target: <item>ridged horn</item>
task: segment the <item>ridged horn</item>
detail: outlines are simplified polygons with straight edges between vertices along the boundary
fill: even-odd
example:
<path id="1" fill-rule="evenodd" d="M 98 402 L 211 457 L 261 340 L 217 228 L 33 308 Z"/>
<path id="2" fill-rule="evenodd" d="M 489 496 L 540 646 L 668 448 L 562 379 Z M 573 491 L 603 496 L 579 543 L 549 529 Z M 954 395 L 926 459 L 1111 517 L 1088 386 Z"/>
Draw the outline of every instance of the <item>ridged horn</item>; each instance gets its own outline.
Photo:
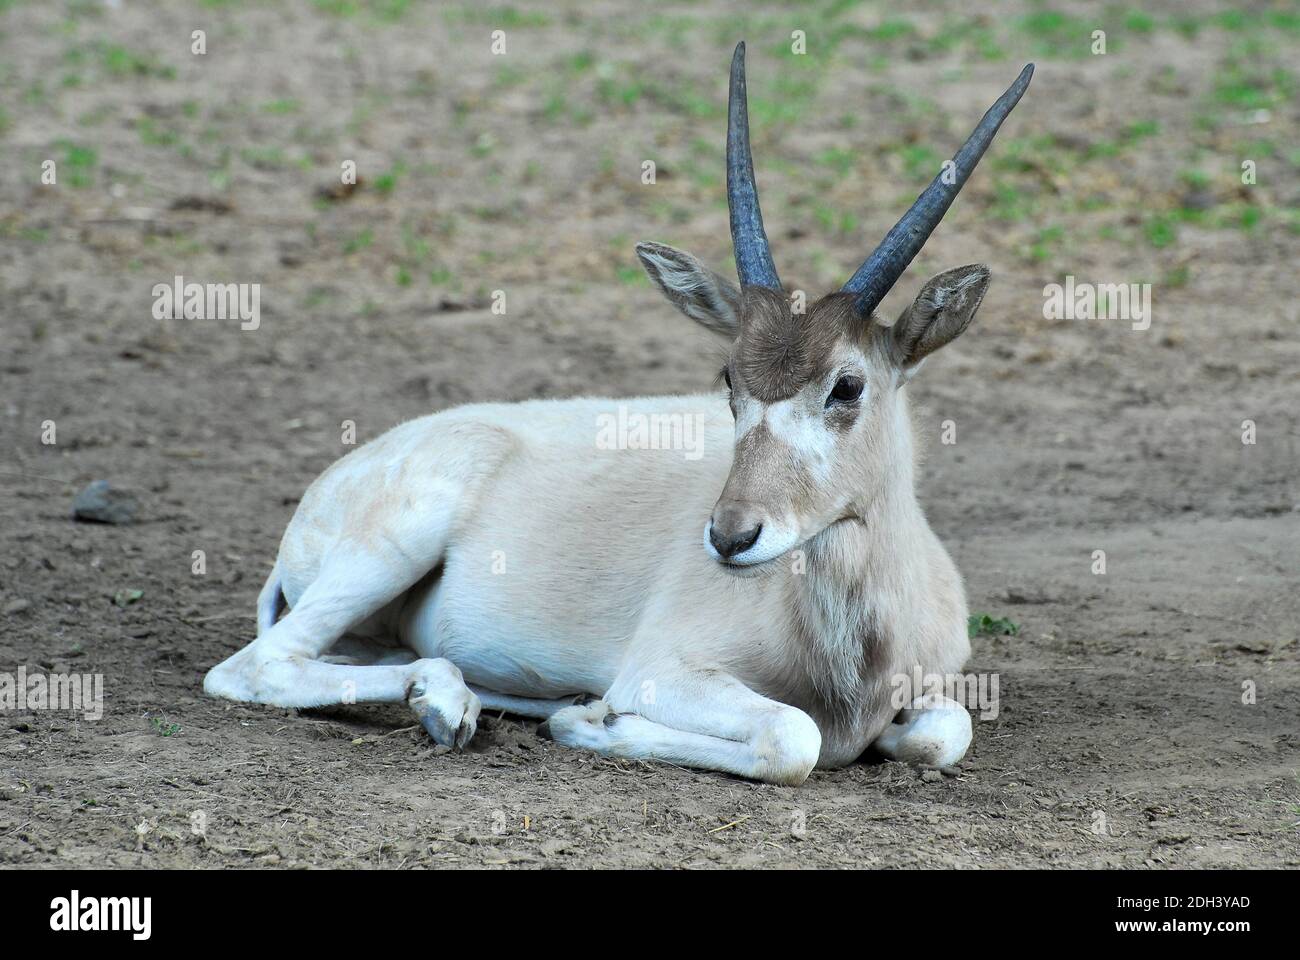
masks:
<path id="1" fill-rule="evenodd" d="M 869 317 L 922 248 L 945 214 L 992 141 L 1000 126 L 1018 102 L 1030 83 L 1034 68 L 1032 63 L 1024 68 L 1018 78 L 988 111 L 953 159 L 955 175 L 952 183 L 944 183 L 946 171 L 940 172 L 844 286 L 843 291 L 856 293 L 855 306 L 860 316 Z"/>
<path id="2" fill-rule="evenodd" d="M 781 286 L 764 229 L 753 169 L 747 110 L 747 97 L 744 60 L 745 43 L 737 44 L 733 57 L 730 75 L 726 156 L 727 178 L 727 194 L 734 254 L 739 280 L 742 285 L 760 286 L 780 290 Z"/>

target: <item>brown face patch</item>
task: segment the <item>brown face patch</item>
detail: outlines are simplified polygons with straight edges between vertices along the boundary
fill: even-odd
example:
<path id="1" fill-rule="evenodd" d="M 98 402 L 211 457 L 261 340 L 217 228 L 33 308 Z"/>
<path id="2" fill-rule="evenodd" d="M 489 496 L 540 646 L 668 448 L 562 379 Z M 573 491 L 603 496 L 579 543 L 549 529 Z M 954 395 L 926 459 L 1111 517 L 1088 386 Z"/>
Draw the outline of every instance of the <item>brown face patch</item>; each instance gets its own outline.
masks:
<path id="1" fill-rule="evenodd" d="M 762 402 L 771 403 L 791 397 L 810 381 L 827 376 L 835 346 L 844 339 L 854 343 L 864 343 L 871 321 L 860 320 L 853 307 L 853 293 L 833 293 L 816 302 L 803 313 L 792 312 L 790 299 L 782 293 L 761 287 L 745 287 L 742 292 L 740 331 L 734 355 L 735 370 L 751 395 Z"/>

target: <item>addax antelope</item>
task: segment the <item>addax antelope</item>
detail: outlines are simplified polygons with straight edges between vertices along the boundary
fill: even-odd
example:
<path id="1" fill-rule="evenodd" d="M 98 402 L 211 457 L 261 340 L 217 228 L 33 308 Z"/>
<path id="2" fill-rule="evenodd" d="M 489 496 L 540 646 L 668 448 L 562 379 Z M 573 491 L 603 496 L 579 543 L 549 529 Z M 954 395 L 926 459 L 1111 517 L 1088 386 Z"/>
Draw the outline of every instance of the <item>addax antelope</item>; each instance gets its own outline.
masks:
<path id="1" fill-rule="evenodd" d="M 988 112 L 960 150 L 841 289 L 800 310 L 779 280 L 763 225 L 752 165 L 742 43 L 731 65 L 726 161 L 730 222 L 739 286 L 711 271 L 691 255 L 658 243 L 641 243 L 636 252 L 654 283 L 681 312 L 731 342 L 724 375 L 729 394 L 611 400 L 588 398 L 463 406 L 399 425 L 333 464 L 309 487 L 288 526 L 258 604 L 257 639 L 206 674 L 209 694 L 287 708 L 358 702 L 407 702 L 435 742 L 461 748 L 473 738 L 481 708 L 545 720 L 539 731 L 562 744 L 623 758 L 648 758 L 782 784 L 801 784 L 814 768 L 846 765 L 873 745 L 887 757 L 947 766 L 964 756 L 973 731 L 965 708 L 898 683 L 960 671 L 969 653 L 965 587 L 916 500 L 906 386 L 928 356 L 968 328 L 991 277 L 985 265 L 962 266 L 933 277 L 891 326 L 880 323 L 874 311 L 932 233 L 1031 80 L 1031 64 Z M 600 424 L 616 413 L 623 418 L 677 418 L 699 423 L 698 454 L 596 443 Z"/>

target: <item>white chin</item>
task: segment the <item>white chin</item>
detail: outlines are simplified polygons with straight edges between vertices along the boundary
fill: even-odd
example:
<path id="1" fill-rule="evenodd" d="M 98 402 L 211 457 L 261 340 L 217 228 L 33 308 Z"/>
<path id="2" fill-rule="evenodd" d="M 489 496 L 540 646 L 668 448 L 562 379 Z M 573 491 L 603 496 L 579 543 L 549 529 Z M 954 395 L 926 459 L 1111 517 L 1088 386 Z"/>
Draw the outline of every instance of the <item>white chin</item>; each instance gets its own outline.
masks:
<path id="1" fill-rule="evenodd" d="M 719 561 L 718 565 L 731 575 L 740 578 L 759 577 L 770 573 L 779 568 L 781 561 L 780 556 L 766 560 L 749 563 L 740 563 L 729 561 Z"/>
<path id="2" fill-rule="evenodd" d="M 709 525 L 705 524 L 703 541 L 706 552 L 721 566 L 730 572 L 743 575 L 747 572 L 755 573 L 772 568 L 786 554 L 798 544 L 798 534 L 794 531 L 772 528 L 765 528 L 760 535 L 759 540 L 746 550 L 728 559 L 724 559 L 713 546 L 709 534 Z"/>

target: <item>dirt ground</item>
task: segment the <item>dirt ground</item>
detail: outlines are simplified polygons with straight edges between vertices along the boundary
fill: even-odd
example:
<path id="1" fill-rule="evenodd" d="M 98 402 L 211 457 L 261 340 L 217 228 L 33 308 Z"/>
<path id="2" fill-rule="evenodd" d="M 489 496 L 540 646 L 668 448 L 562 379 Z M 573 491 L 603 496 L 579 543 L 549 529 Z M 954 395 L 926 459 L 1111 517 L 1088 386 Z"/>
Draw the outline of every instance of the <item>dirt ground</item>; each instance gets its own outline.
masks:
<path id="1" fill-rule="evenodd" d="M 0 863 L 63 866 L 673 866 L 1247 867 L 1300 865 L 1300 349 L 1297 345 L 1297 16 L 1289 4 L 1007 2 L 980 16 L 959 0 L 912 9 L 881 3 L 724 4 L 299 2 L 118 3 L 0 1 L 0 441 L 0 671 L 102 673 L 104 718 L 35 710 L 0 714 Z M 727 62 L 736 40 L 747 40 L 755 150 L 768 228 L 786 281 L 818 293 L 843 281 L 1026 61 L 1038 63 L 1032 88 L 945 222 L 881 311 L 894 317 L 929 274 L 967 262 L 987 261 L 996 278 L 972 331 L 929 363 L 912 388 L 927 513 L 966 577 L 972 610 L 1015 621 L 1018 635 L 976 637 L 970 670 L 1000 676 L 1000 716 L 982 721 L 957 778 L 867 760 L 791 790 L 650 763 L 613 762 L 537 739 L 534 724 L 491 716 L 464 755 L 437 749 L 400 708 L 349 707 L 302 713 L 205 699 L 202 673 L 252 638 L 254 599 L 304 486 L 342 452 L 340 423 L 352 419 L 363 442 L 404 419 L 471 400 L 697 391 L 713 379 L 720 348 L 662 301 L 641 275 L 631 248 L 640 238 L 671 242 L 731 270 L 722 174 Z M 261 327 L 244 332 L 237 320 L 154 320 L 152 287 L 185 280 L 261 284 Z M 1044 319 L 1044 286 L 1070 275 L 1082 282 L 1152 284 L 1153 321 Z M 72 498 L 95 478 L 137 493 L 137 522 L 115 526 L 72 522 Z M 357 163 L 358 189 L 339 187 L 343 162 Z M 45 159 L 56 161 L 57 184 L 39 182 Z"/>

